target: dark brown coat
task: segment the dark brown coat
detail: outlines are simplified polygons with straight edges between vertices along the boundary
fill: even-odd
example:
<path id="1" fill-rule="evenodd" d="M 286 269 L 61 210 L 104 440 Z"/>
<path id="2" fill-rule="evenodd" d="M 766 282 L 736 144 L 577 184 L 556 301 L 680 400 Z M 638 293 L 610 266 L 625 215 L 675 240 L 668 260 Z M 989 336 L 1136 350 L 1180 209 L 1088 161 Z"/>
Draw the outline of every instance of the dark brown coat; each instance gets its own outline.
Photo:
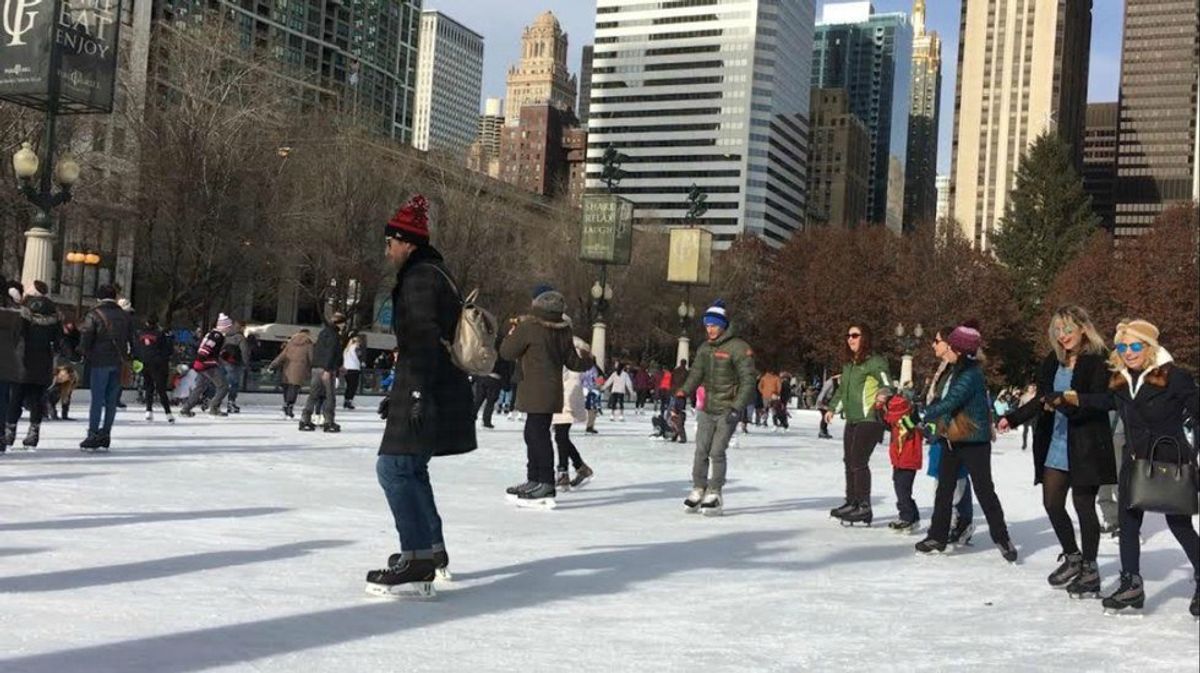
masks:
<path id="1" fill-rule="evenodd" d="M 565 301 L 561 294 L 552 291 L 541 294 L 534 302 L 531 314 L 520 317 L 514 328 L 501 344 L 499 354 L 501 358 L 516 362 L 523 376 L 517 389 L 516 409 L 529 414 L 553 414 L 561 412 L 564 406 L 563 368 L 578 372 L 584 372 L 594 364 L 592 358 L 580 356 L 575 349 L 570 323 L 564 319 Z"/>
<path id="2" fill-rule="evenodd" d="M 313 357 L 314 341 L 308 333 L 300 332 L 291 337 L 277 357 L 270 363 L 269 368 L 274 370 L 283 365 L 282 382 L 286 385 L 306 385 L 310 382 L 313 363 Z"/>

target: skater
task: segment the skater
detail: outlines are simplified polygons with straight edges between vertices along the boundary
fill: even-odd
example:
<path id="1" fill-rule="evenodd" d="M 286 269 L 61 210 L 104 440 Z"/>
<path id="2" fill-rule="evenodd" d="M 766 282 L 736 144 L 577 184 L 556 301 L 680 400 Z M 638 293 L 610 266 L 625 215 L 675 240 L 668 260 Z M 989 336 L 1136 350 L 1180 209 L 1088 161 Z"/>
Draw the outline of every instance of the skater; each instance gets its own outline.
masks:
<path id="1" fill-rule="evenodd" d="M 830 409 L 823 413 L 823 419 L 827 425 L 836 413 L 841 412 L 846 420 L 843 441 L 846 503 L 831 510 L 831 516 L 853 523 L 872 523 L 870 458 L 875 448 L 883 439 L 884 425 L 874 417 L 873 408 L 878 397 L 892 394 L 886 359 L 873 352 L 872 330 L 862 325 L 851 325 L 847 332 L 843 354 L 844 364 L 837 389 L 830 402 Z"/>
<path id="2" fill-rule="evenodd" d="M 916 551 L 926 554 L 945 550 L 950 531 L 951 507 L 959 465 L 965 465 L 973 483 L 975 493 L 986 516 L 991 537 L 1006 561 L 1015 563 L 1019 553 L 1010 538 L 1001 504 L 995 492 L 991 471 L 991 447 L 990 407 L 979 354 L 982 338 L 975 321 L 969 321 L 954 329 L 946 339 L 948 349 L 943 359 L 953 364 L 949 386 L 943 398 L 924 410 L 921 417 L 927 425 L 922 434 L 944 438 L 946 449 L 941 455 L 934 509 L 927 538 L 916 544 Z"/>
<path id="3" fill-rule="evenodd" d="M 593 366 L 583 373 L 581 380 L 581 386 L 584 392 L 585 398 L 586 421 L 585 432 L 589 434 L 598 434 L 595 425 L 596 419 L 601 407 L 601 397 L 600 388 L 602 384 L 599 370 L 597 366 Z"/>
<path id="4" fill-rule="evenodd" d="M 251 346 L 244 334 L 244 325 L 239 321 L 234 321 L 232 329 L 228 335 L 221 351 L 220 364 L 228 385 L 228 394 L 226 400 L 226 413 L 240 413 L 240 408 L 237 403 L 238 396 L 242 387 L 246 369 L 251 365 Z"/>
<path id="5" fill-rule="evenodd" d="M 311 373 L 310 390 L 299 424 L 299 431 L 315 431 L 316 427 L 312 422 L 312 416 L 319 410 L 323 417 L 322 430 L 327 433 L 340 432 L 341 428 L 335 421 L 337 376 L 342 365 L 343 347 L 340 334 L 346 322 L 346 316 L 340 312 L 335 312 L 332 316 L 331 321 L 322 328 L 313 351 L 313 365 L 316 369 Z"/>
<path id="6" fill-rule="evenodd" d="M 1052 399 L 1051 407 L 1074 406 L 1082 410 L 1117 410 L 1125 427 L 1127 444 L 1123 456 L 1119 482 L 1121 575 L 1119 587 L 1102 602 L 1108 612 L 1140 612 L 1144 606 L 1145 594 L 1140 569 L 1140 532 L 1146 510 L 1137 507 L 1132 498 L 1131 486 L 1135 459 L 1148 460 L 1152 451 L 1154 461 L 1170 464 L 1195 461 L 1195 450 L 1189 446 L 1184 423 L 1194 423 L 1200 415 L 1200 392 L 1194 379 L 1174 364 L 1172 356 L 1160 345 L 1158 328 L 1144 319 L 1119 323 L 1114 339 L 1115 349 L 1109 360 L 1113 371 L 1108 391 L 1097 393 L 1065 392 Z M 1192 567 L 1194 580 L 1200 583 L 1200 539 L 1192 523 L 1197 504 L 1194 491 L 1185 510 L 1165 515 L 1168 528 L 1182 547 Z M 1195 589 L 1189 608 L 1192 617 L 1200 616 L 1200 589 Z"/>
<path id="7" fill-rule="evenodd" d="M 21 375 L 18 382 L 10 385 L 3 446 L 13 446 L 20 421 L 24 406 L 30 407 L 30 422 L 21 446 L 28 450 L 34 450 L 38 446 L 44 407 L 43 402 L 44 393 L 53 381 L 54 358 L 59 346 L 61 328 L 55 305 L 47 296 L 48 288 L 42 281 L 35 281 L 32 287 L 27 290 L 19 313 L 24 323 L 21 328 L 21 342 L 23 346 L 17 354 L 20 359 Z"/>
<path id="8" fill-rule="evenodd" d="M 282 366 L 281 384 L 283 397 L 283 414 L 290 419 L 295 417 L 294 408 L 301 388 L 310 378 L 312 373 L 314 344 L 309 329 L 303 327 L 291 337 L 280 352 L 268 367 L 268 372 L 272 374 Z"/>
<path id="9" fill-rule="evenodd" d="M 1062 550 L 1059 556 L 1060 565 L 1047 579 L 1053 588 L 1065 588 L 1070 596 L 1093 595 L 1100 591 L 1101 578 L 1096 564 L 1101 531 L 1096 505 L 1099 487 L 1118 481 L 1108 414 L 1102 410 L 1068 407 L 1048 408 L 1044 400 L 1069 389 L 1081 394 L 1106 393 L 1110 377 L 1107 349 L 1086 311 L 1079 306 L 1064 306 L 1055 311 L 1050 322 L 1048 337 L 1052 351 L 1041 364 L 1035 399 L 999 419 L 997 430 L 1002 433 L 1037 419 L 1033 446 L 1034 484 L 1041 484 L 1044 506 Z M 1078 518 L 1081 544 L 1077 544 L 1074 527 L 1066 508 L 1068 489 Z"/>
<path id="10" fill-rule="evenodd" d="M 467 374 L 455 366 L 442 342 L 453 342 L 463 302 L 438 251 L 429 244 L 428 202 L 419 194 L 402 207 L 385 228 L 388 261 L 398 269 L 395 286 L 392 292 L 393 324 L 398 353 L 393 385 L 382 408 L 387 424 L 377 458 L 376 475 L 392 512 L 402 551 L 389 557 L 387 567 L 367 573 L 368 592 L 390 595 L 411 586 L 427 593 L 438 572 L 447 577 L 449 558 L 427 466 L 432 456 L 464 454 L 476 448 L 471 391 Z"/>
<path id="11" fill-rule="evenodd" d="M 202 404 L 205 395 L 211 387 L 213 394 L 208 404 L 208 413 L 215 417 L 225 417 L 229 413 L 221 410 L 221 405 L 229 391 L 228 377 L 222 368 L 220 362 L 221 355 L 224 351 L 226 337 L 233 329 L 233 322 L 225 313 L 220 313 L 214 329 L 208 332 L 200 342 L 191 368 L 201 378 L 179 411 L 181 416 L 194 417 L 193 408 Z"/>
<path id="12" fill-rule="evenodd" d="M 961 465 L 955 476 L 955 483 L 953 499 L 954 519 L 947 543 L 954 546 L 970 544 L 975 528 L 973 521 L 974 507 L 971 483 L 965 465 Z M 932 347 L 934 354 L 938 359 L 938 367 L 930 381 L 926 393 L 925 407 L 934 404 L 948 392 L 953 370 L 950 359 L 955 357 L 944 339 L 953 332 L 954 326 L 949 326 L 935 332 Z M 941 457 L 945 447 L 943 438 L 925 436 L 925 440 L 929 442 L 929 462 L 927 475 L 937 480 L 939 478 Z"/>
<path id="13" fill-rule="evenodd" d="M 354 401 L 359 389 L 361 378 L 362 363 L 366 356 L 365 336 L 356 333 L 349 341 L 343 352 L 343 365 L 345 372 L 345 386 L 343 408 L 349 410 L 355 409 Z"/>
<path id="14" fill-rule="evenodd" d="M 624 422 L 624 403 L 626 396 L 634 393 L 633 382 L 623 363 L 617 362 L 615 369 L 607 379 L 602 389 L 610 393 L 609 409 L 612 414 L 612 420 Z"/>
<path id="15" fill-rule="evenodd" d="M 572 424 L 585 421 L 587 417 L 581 380 L 582 374 L 564 367 L 562 373 L 564 404 L 562 411 L 554 415 L 552 421 L 558 460 L 555 485 L 556 490 L 566 491 L 583 486 L 593 477 L 593 471 L 582 459 L 569 434 Z M 581 339 L 576 337 L 572 340 L 580 358 L 590 357 L 590 347 Z M 568 466 L 575 468 L 575 478 L 569 477 Z"/>
<path id="16" fill-rule="evenodd" d="M 145 420 L 153 421 L 153 407 L 156 393 L 169 423 L 174 423 L 175 419 L 171 412 L 168 390 L 168 377 L 170 370 L 170 359 L 175 349 L 170 335 L 160 328 L 156 317 L 152 316 L 145 319 L 143 328 L 137 336 L 136 352 L 143 365 L 142 376 L 145 383 Z"/>
<path id="17" fill-rule="evenodd" d="M 493 417 L 502 386 L 502 376 L 501 372 L 506 369 L 511 372 L 511 364 L 501 360 L 497 360 L 492 372 L 486 375 L 476 377 L 473 382 L 474 404 L 474 418 L 478 419 L 481 408 L 483 412 L 483 428 L 494 429 Z"/>
<path id="18" fill-rule="evenodd" d="M 818 439 L 833 439 L 829 431 L 829 423 L 832 417 L 830 413 L 830 405 L 837 392 L 838 386 L 840 379 L 840 375 L 835 375 L 826 379 L 814 404 L 820 412 L 820 425 Z"/>
<path id="19" fill-rule="evenodd" d="M 120 379 L 121 367 L 133 348 L 133 327 L 129 314 L 118 306 L 116 289 L 110 285 L 100 285 L 95 292 L 99 303 L 86 314 L 81 331 L 80 349 L 88 366 L 91 401 L 87 437 L 80 443 L 80 448 L 86 451 L 110 448 L 111 436 L 121 384 Z"/>
<path id="20" fill-rule="evenodd" d="M 903 395 L 897 394 L 877 403 L 876 410 L 880 419 L 890 430 L 889 456 L 893 469 L 893 479 L 899 518 L 888 525 L 895 532 L 911 533 L 920 521 L 919 510 L 912 496 L 912 491 L 916 475 L 922 466 L 923 436 L 919 428 L 914 427 L 911 416 L 914 408 L 912 402 Z"/>
<path id="21" fill-rule="evenodd" d="M 653 388 L 653 381 L 651 376 L 645 366 L 638 366 L 632 375 L 633 390 L 636 396 L 635 401 L 635 411 L 636 415 L 643 415 L 647 401 L 650 399 Z"/>
<path id="22" fill-rule="evenodd" d="M 502 358 L 514 361 L 521 372 L 522 380 L 517 392 L 516 408 L 526 414 L 524 437 L 527 449 L 527 477 L 525 482 L 507 489 L 507 493 L 517 499 L 518 505 L 553 507 L 556 502 L 553 449 L 551 445 L 552 416 L 564 409 L 563 368 L 583 373 L 594 364 L 590 354 L 581 356 L 575 348 L 570 323 L 563 318 L 566 309 L 564 296 L 545 284 L 535 289 L 531 313 L 520 317 L 502 343 L 500 353 Z"/>
<path id="23" fill-rule="evenodd" d="M 703 319 L 707 340 L 698 350 L 692 370 L 676 393 L 676 397 L 687 398 L 703 385 L 706 391 L 703 409 L 697 413 L 699 426 L 697 432 L 692 478 L 692 490 L 683 503 L 687 512 L 719 517 L 723 512 L 722 490 L 726 480 L 726 451 L 738 424 L 743 418 L 744 411 L 755 395 L 756 383 L 753 351 L 745 341 L 737 337 L 723 301 L 718 299 L 704 314 Z"/>
<path id="24" fill-rule="evenodd" d="M 686 408 L 687 403 L 685 398 L 680 398 L 672 397 L 672 401 L 669 409 L 667 413 L 668 420 L 668 424 L 672 434 L 668 441 L 676 441 L 683 444 L 688 443 L 686 428 L 686 421 L 687 417 Z"/>
<path id="25" fill-rule="evenodd" d="M 69 413 L 73 393 L 78 385 L 78 376 L 73 366 L 68 362 L 56 368 L 50 395 L 52 419 L 68 421 L 75 419 L 70 418 Z M 61 414 L 57 411 L 61 405 Z"/>

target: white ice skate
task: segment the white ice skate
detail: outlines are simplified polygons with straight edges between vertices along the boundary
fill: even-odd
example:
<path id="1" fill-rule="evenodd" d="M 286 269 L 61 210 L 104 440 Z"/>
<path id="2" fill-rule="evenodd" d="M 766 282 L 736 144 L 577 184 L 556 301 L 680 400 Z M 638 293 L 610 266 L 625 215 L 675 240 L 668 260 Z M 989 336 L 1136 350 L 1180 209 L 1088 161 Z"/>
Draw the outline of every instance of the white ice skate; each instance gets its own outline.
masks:
<path id="1" fill-rule="evenodd" d="M 723 499 L 720 492 L 708 492 L 705 496 L 700 505 L 700 513 L 707 517 L 723 516 Z"/>
<path id="2" fill-rule="evenodd" d="M 704 499 L 705 495 L 705 489 L 699 488 L 693 488 L 684 502 L 685 511 L 690 514 L 698 513 L 701 503 Z"/>

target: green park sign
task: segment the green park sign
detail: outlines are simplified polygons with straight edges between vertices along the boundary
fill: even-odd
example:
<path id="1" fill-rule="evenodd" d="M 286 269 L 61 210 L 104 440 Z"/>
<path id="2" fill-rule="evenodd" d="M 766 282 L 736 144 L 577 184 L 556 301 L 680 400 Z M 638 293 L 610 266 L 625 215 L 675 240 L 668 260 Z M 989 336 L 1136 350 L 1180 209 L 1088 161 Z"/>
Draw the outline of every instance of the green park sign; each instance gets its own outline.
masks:
<path id="1" fill-rule="evenodd" d="M 614 195 L 584 195 L 580 254 L 579 258 L 583 261 L 614 265 L 628 265 L 631 260 L 634 204 L 630 201 Z"/>

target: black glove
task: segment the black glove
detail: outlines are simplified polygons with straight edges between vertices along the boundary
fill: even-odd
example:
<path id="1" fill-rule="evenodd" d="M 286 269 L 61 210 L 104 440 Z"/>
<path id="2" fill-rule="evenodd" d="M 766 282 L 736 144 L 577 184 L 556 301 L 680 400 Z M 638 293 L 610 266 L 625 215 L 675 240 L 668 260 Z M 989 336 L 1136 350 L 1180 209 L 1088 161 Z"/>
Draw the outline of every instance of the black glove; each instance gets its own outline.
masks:
<path id="1" fill-rule="evenodd" d="M 728 424 L 735 426 L 742 421 L 743 415 L 741 411 L 736 409 L 731 409 L 727 414 L 726 419 Z"/>
<path id="2" fill-rule="evenodd" d="M 424 400 L 420 392 L 414 391 L 411 395 L 411 401 L 409 413 L 409 427 L 413 434 L 420 434 L 424 423 Z"/>
<path id="3" fill-rule="evenodd" d="M 390 400 L 386 395 L 380 402 L 377 409 L 377 413 L 382 420 L 387 420 L 389 414 Z"/>

